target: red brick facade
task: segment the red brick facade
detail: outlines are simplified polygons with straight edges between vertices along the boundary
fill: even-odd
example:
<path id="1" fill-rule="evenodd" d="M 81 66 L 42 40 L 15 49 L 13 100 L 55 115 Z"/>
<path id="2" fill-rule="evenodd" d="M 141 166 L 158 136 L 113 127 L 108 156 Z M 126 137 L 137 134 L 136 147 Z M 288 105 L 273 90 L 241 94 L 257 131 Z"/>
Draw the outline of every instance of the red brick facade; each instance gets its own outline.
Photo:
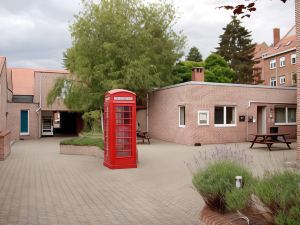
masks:
<path id="1" fill-rule="evenodd" d="M 272 88 L 267 86 L 223 84 L 199 82 L 189 82 L 165 88 L 156 91 L 150 96 L 149 111 L 149 130 L 151 137 L 182 144 L 192 145 L 196 143 L 206 144 L 219 143 L 242 142 L 253 139 L 252 133 L 258 133 L 258 107 L 265 107 L 266 132 L 269 132 L 270 128 L 274 126 L 278 127 L 280 132 L 287 132 L 291 134 L 290 138 L 296 138 L 296 123 L 287 125 L 276 125 L 274 120 L 275 114 L 275 106 L 287 106 L 296 107 L 296 88 Z M 235 107 L 235 124 L 228 126 L 216 125 L 214 120 L 215 116 L 215 107 L 220 106 L 231 106 Z M 208 124 L 198 124 L 198 111 L 204 111 L 209 115 Z M 185 106 L 185 126 L 179 126 L 179 106 Z"/>
<path id="2" fill-rule="evenodd" d="M 300 161 L 300 75 L 299 77 L 300 71 L 300 0 L 296 0 L 295 2 L 295 6 L 296 16 L 295 15 L 296 20 L 297 46 L 297 126 L 297 141 L 298 139 L 297 146 L 297 160 Z"/>

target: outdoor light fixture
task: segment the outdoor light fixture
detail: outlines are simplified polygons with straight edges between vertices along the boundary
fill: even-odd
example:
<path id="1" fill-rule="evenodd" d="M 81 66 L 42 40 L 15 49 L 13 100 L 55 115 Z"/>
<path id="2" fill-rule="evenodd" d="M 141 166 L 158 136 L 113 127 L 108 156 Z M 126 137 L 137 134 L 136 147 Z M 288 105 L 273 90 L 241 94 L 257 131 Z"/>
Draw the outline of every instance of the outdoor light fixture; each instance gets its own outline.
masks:
<path id="1" fill-rule="evenodd" d="M 236 176 L 235 178 L 236 188 L 238 188 L 238 189 L 243 187 L 243 180 L 242 176 Z"/>

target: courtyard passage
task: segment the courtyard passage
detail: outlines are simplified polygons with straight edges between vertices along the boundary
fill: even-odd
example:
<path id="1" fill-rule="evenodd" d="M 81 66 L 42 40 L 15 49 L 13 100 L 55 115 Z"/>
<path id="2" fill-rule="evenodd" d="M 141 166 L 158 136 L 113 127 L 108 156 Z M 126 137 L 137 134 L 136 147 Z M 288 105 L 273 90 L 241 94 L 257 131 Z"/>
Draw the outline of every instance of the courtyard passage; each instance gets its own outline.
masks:
<path id="1" fill-rule="evenodd" d="M 86 156 L 59 155 L 59 138 L 43 138 L 39 140 L 19 141 L 12 146 L 12 152 L 6 161 L 0 162 L 0 225 L 78 225 L 160 225 L 180 225 L 201 224 L 198 218 L 200 211 L 204 204 L 200 196 L 192 187 L 191 181 L 192 175 L 186 163 L 193 163 L 193 158 L 201 152 L 209 152 L 217 148 L 222 148 L 222 145 L 209 145 L 200 147 L 186 146 L 153 140 L 150 145 L 138 145 L 139 153 L 139 164 L 137 169 L 115 170 L 110 170 L 102 166 L 102 159 Z M 244 150 L 253 156 L 255 172 L 259 172 L 269 167 L 280 166 L 282 160 L 295 158 L 295 150 L 275 151 L 270 152 L 265 148 L 255 148 L 249 151 L 249 143 L 227 145 L 227 146 Z M 295 143 L 291 146 L 295 149 Z"/>

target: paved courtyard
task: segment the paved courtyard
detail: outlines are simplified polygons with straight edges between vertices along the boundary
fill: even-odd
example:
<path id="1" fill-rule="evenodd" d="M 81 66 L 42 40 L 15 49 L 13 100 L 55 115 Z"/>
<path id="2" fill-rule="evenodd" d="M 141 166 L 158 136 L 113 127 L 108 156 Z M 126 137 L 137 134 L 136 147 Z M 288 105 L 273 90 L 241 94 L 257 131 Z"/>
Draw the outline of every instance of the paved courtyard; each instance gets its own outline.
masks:
<path id="1" fill-rule="evenodd" d="M 200 147 L 184 146 L 155 140 L 149 145 L 138 145 L 139 153 L 139 168 L 124 170 L 110 170 L 102 166 L 102 159 L 86 156 L 59 155 L 59 138 L 44 138 L 39 140 L 19 141 L 12 146 L 12 153 L 6 161 L 0 162 L 0 225 L 57 225 L 90 225 L 133 225 L 137 224 L 154 225 L 181 225 L 200 224 L 198 217 L 200 211 L 204 204 L 201 198 L 192 187 L 191 180 L 192 175 L 186 163 L 194 165 L 193 160 L 200 152 L 205 153 L 210 152 L 216 149 L 216 145 L 209 145 Z M 226 145 L 230 148 L 243 150 L 254 156 L 253 167 L 259 172 L 263 169 L 280 166 L 283 159 L 293 159 L 296 154 L 294 150 L 268 152 L 265 148 L 258 148 L 250 151 L 248 142 L 235 145 Z M 218 148 L 225 148 L 218 144 Z"/>

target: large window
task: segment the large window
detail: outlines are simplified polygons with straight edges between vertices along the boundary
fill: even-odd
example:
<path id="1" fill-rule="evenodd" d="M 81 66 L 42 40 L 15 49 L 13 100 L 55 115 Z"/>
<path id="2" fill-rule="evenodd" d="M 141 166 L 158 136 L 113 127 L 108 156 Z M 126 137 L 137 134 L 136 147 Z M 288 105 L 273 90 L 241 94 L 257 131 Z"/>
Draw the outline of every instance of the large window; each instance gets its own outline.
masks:
<path id="1" fill-rule="evenodd" d="M 284 67 L 286 65 L 285 61 L 285 57 L 281 57 L 280 60 L 280 67 Z"/>
<path id="2" fill-rule="evenodd" d="M 276 77 L 271 77 L 270 82 L 270 86 L 274 86 L 272 87 L 276 86 Z"/>
<path id="3" fill-rule="evenodd" d="M 276 68 L 276 59 L 274 59 L 270 61 L 270 69 L 272 69 Z"/>
<path id="4" fill-rule="evenodd" d="M 198 111 L 198 125 L 209 125 L 209 111 Z"/>
<path id="5" fill-rule="evenodd" d="M 291 57 L 291 64 L 296 64 L 296 54 L 292 54 Z"/>
<path id="6" fill-rule="evenodd" d="M 294 125 L 296 124 L 296 108 L 294 107 L 276 107 L 275 110 L 275 125 L 285 125 L 289 124 Z"/>
<path id="7" fill-rule="evenodd" d="M 215 126 L 236 126 L 236 107 L 232 106 L 216 106 L 215 109 L 215 113 L 214 118 Z"/>
<path id="8" fill-rule="evenodd" d="M 179 106 L 179 127 L 185 127 L 185 106 Z"/>
<path id="9" fill-rule="evenodd" d="M 293 87 L 294 86 L 297 84 L 297 74 L 294 72 L 292 72 L 291 77 Z"/>

